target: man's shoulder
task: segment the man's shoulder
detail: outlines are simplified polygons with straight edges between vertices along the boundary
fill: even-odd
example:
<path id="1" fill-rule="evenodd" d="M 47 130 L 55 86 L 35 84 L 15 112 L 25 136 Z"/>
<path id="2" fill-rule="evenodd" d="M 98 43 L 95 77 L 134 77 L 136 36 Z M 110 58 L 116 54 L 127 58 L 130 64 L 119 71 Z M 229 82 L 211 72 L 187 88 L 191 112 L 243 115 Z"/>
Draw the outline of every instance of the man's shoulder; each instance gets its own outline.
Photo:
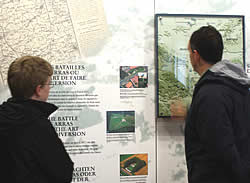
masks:
<path id="1" fill-rule="evenodd" d="M 213 106 L 215 105 L 220 106 L 232 106 L 234 102 L 237 98 L 237 96 L 231 88 L 225 85 L 218 83 L 207 83 L 200 87 L 199 92 L 198 90 L 193 98 L 193 100 L 194 104 L 198 105 Z"/>
<path id="2" fill-rule="evenodd" d="M 197 92 L 197 95 L 205 97 L 205 96 L 208 97 L 221 97 L 225 96 L 230 93 L 232 89 L 230 87 L 219 82 L 207 82 L 205 83 L 201 86 Z"/>

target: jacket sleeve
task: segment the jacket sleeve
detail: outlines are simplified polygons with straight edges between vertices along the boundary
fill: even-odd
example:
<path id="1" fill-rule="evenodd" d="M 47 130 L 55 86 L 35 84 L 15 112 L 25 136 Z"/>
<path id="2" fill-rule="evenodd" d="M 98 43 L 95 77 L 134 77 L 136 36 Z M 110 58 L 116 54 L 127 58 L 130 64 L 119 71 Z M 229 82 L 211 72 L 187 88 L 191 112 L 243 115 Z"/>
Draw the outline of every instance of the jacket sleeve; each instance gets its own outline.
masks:
<path id="1" fill-rule="evenodd" d="M 34 153 L 37 158 L 39 163 L 41 167 L 48 176 L 56 182 L 65 183 L 70 183 L 72 179 L 73 167 L 73 163 L 65 149 L 63 144 L 61 140 L 59 139 L 57 134 L 54 128 L 49 120 L 45 119 L 45 121 L 41 121 L 44 123 L 40 123 L 39 129 L 37 129 L 37 132 L 35 136 L 34 143 L 35 141 L 34 147 L 35 145 Z"/>
<path id="2" fill-rule="evenodd" d="M 235 139 L 232 119 L 233 109 L 233 102 L 231 98 L 220 90 L 222 88 L 203 88 L 207 91 L 200 92 L 197 97 L 196 121 L 195 125 L 202 144 L 204 144 L 205 149 L 211 156 L 219 161 L 225 165 L 224 167 L 228 168 L 228 173 L 233 176 L 235 180 L 234 182 L 243 183 L 247 178 L 247 168 L 246 168 L 238 150 L 235 143 L 236 139 Z"/>

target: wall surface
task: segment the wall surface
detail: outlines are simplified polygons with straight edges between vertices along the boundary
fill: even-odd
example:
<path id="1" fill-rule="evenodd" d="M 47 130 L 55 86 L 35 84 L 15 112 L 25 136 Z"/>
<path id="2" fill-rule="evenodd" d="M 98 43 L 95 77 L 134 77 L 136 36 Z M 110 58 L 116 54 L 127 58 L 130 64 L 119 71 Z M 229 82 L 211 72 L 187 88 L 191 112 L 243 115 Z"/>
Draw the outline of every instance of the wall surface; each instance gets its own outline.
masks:
<path id="1" fill-rule="evenodd" d="M 38 55 L 48 60 L 56 67 L 53 80 L 56 86 L 52 90 L 49 101 L 61 105 L 59 111 L 52 116 L 53 122 L 60 137 L 66 145 L 76 166 L 80 170 L 91 168 L 93 176 L 74 177 L 73 182 L 82 182 L 81 179 L 87 179 L 91 182 L 133 182 L 166 183 L 187 183 L 187 176 L 183 130 L 185 121 L 176 121 L 169 119 L 156 118 L 156 98 L 154 36 L 154 15 L 158 13 L 179 14 L 207 14 L 230 15 L 245 15 L 245 23 L 246 69 L 250 68 L 250 50 L 248 50 L 250 42 L 250 14 L 247 0 L 138 0 L 60 0 L 54 1 L 50 0 L 32 1 L 28 0 L 16 1 L 4 1 L 0 2 L 1 9 L 0 18 L 1 29 L 0 44 L 0 101 L 6 100 L 10 95 L 7 88 L 6 77 L 8 65 L 17 57 L 24 55 Z M 145 68 L 148 84 L 142 88 L 122 88 L 124 80 L 120 78 L 122 67 L 125 71 L 128 66 Z M 110 133 L 110 122 L 107 117 L 110 112 L 124 114 L 131 111 L 134 116 L 133 130 L 126 133 Z M 135 155 L 145 160 L 147 164 L 139 176 L 121 176 L 122 158 Z M 67 119 L 67 115 L 76 121 L 71 121 L 74 128 L 64 128 L 57 124 L 59 119 Z M 72 100 L 72 94 L 78 94 L 78 98 Z M 73 69 L 72 74 L 67 75 L 69 68 Z M 89 148 L 78 150 L 78 146 Z M 80 103 L 81 107 L 71 103 Z M 72 136 L 72 134 L 79 134 L 79 136 Z M 69 133 L 73 129 L 75 133 Z"/>
<path id="2" fill-rule="evenodd" d="M 176 121 L 169 119 L 157 119 L 157 183 L 187 183 L 187 174 L 185 158 L 184 153 L 185 153 L 183 132 L 184 126 L 184 121 Z M 198 0 L 177 0 L 173 1 L 167 0 L 155 0 L 155 13 L 182 14 L 203 14 L 226 15 L 245 15 L 245 33 L 246 63 L 245 67 L 249 76 L 250 74 L 248 65 L 250 62 L 250 52 L 249 48 L 250 44 L 250 15 L 249 8 L 248 4 L 246 0 L 206 0 L 202 1 Z"/>

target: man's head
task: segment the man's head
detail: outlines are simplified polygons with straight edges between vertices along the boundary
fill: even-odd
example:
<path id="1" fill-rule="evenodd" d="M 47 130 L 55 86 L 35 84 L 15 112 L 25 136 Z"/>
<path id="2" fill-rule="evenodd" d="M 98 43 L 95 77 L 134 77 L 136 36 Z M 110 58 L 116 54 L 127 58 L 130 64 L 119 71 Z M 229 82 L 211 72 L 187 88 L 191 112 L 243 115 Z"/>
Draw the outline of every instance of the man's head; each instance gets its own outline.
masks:
<path id="1" fill-rule="evenodd" d="M 193 53 L 195 49 L 203 59 L 205 61 L 209 64 L 214 64 L 220 61 L 221 61 L 224 47 L 223 44 L 222 36 L 221 35 L 214 27 L 209 25 L 210 26 L 204 26 L 192 33 L 189 43 L 192 51 Z"/>
<path id="2" fill-rule="evenodd" d="M 39 57 L 33 56 L 25 56 L 15 60 L 10 64 L 8 72 L 8 78 L 7 78 L 10 91 L 13 97 L 18 98 L 31 98 L 37 100 L 46 101 L 48 97 L 49 91 L 50 86 L 49 85 L 51 77 L 53 73 L 53 69 L 49 62 Z"/>
<path id="3" fill-rule="evenodd" d="M 211 26 L 203 26 L 192 34 L 188 44 L 188 49 L 191 63 L 194 70 L 195 71 L 200 75 L 203 73 L 210 67 L 214 64 L 220 61 L 221 61 L 223 52 L 223 42 L 221 34 L 213 27 Z"/>

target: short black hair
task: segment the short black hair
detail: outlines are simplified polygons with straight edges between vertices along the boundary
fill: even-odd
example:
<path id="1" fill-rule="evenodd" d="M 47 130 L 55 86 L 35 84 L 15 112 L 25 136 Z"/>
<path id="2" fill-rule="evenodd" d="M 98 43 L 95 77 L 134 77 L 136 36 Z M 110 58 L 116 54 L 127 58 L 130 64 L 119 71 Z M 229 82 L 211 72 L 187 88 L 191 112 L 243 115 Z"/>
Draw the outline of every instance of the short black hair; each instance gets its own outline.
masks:
<path id="1" fill-rule="evenodd" d="M 217 29 L 210 25 L 206 26 L 204 26 L 192 33 L 190 40 L 190 46 L 192 51 L 195 50 L 196 50 L 205 61 L 210 64 L 214 64 L 220 61 L 221 61 L 224 47 L 223 44 L 223 40 L 221 35 L 219 31 L 215 30 Z"/>

